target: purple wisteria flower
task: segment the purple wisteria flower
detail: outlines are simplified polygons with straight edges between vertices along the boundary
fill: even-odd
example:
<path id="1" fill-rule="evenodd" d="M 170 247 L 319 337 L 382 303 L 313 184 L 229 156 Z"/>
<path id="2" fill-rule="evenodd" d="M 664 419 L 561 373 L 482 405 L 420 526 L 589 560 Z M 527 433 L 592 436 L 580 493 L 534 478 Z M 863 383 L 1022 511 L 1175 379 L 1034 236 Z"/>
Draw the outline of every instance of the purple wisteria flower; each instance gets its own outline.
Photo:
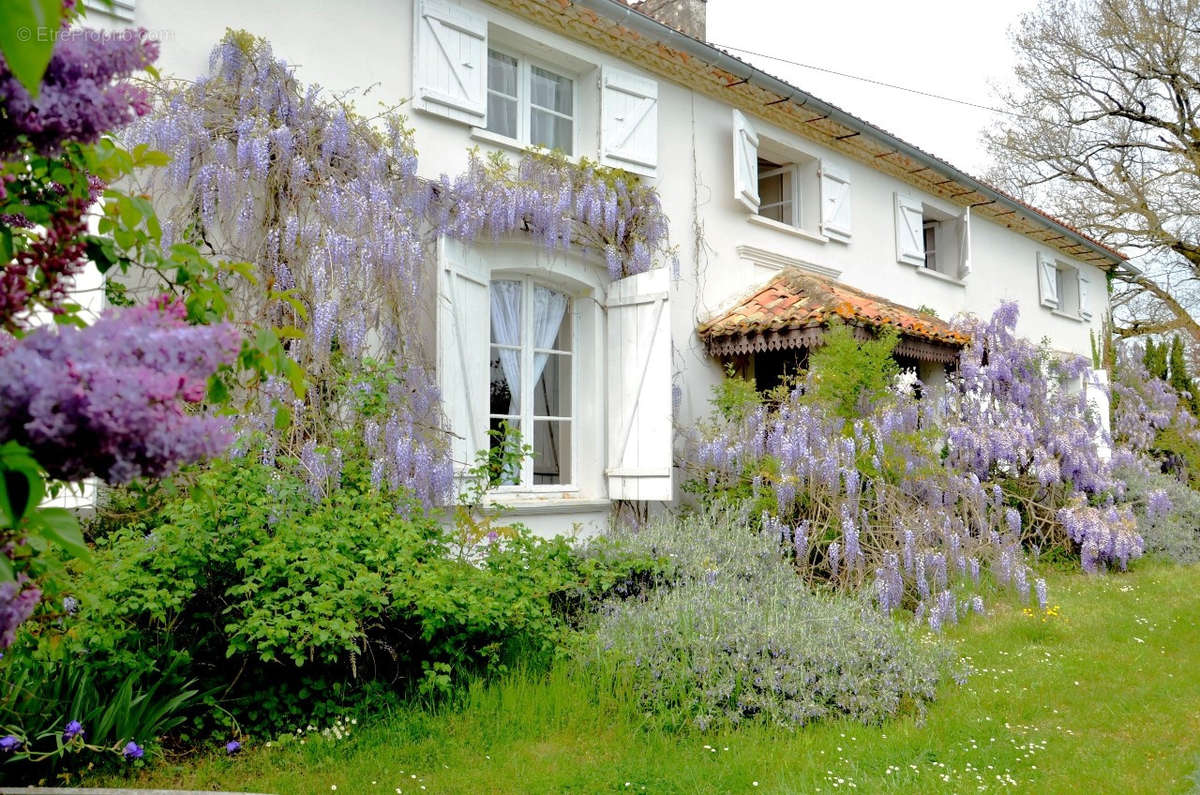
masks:
<path id="1" fill-rule="evenodd" d="M 1165 490 L 1159 489 L 1147 492 L 1147 517 L 1151 520 L 1167 515 L 1172 510 L 1172 504 L 1170 498 Z"/>

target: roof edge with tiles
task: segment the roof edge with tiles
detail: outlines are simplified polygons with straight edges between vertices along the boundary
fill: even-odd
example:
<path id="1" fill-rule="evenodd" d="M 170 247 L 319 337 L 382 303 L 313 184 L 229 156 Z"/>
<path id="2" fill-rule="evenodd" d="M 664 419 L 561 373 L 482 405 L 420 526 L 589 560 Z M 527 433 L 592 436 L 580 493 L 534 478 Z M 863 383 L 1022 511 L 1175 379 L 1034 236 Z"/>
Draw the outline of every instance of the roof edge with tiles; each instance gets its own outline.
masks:
<path id="1" fill-rule="evenodd" d="M 953 357 L 955 351 L 970 342 L 970 337 L 939 318 L 849 286 L 789 267 L 782 271 L 730 308 L 698 326 L 697 333 L 711 350 L 735 350 L 729 347 L 775 349 L 812 345 L 832 320 L 867 329 L 890 328 L 898 332 L 905 338 L 945 348 L 947 356 Z"/>

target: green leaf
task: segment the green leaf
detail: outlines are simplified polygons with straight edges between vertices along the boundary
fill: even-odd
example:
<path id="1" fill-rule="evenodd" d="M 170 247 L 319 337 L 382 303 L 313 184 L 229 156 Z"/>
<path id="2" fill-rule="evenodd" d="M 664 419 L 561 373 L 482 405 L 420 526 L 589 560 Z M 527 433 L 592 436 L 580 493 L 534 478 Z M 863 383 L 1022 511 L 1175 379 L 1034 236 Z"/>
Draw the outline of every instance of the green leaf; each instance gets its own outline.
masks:
<path id="1" fill-rule="evenodd" d="M 283 360 L 283 366 L 285 374 L 293 391 L 297 398 L 303 400 L 306 394 L 306 383 L 304 370 L 293 360 L 289 357 L 285 356 Z"/>
<path id="2" fill-rule="evenodd" d="M 276 408 L 274 419 L 274 426 L 276 430 L 285 430 L 290 426 L 292 419 L 292 413 L 286 405 L 280 404 Z"/>
<path id="3" fill-rule="evenodd" d="M 224 403 L 228 401 L 230 397 L 230 393 L 228 388 L 223 379 L 218 375 L 215 374 L 209 378 L 208 387 L 208 400 L 212 403 Z"/>
<path id="4" fill-rule="evenodd" d="M 0 27 L 0 49 L 12 73 L 33 97 L 37 97 L 41 81 L 53 53 L 55 37 L 59 30 L 62 8 L 61 0 L 0 0 L 0 19 L 4 20 Z"/>
<path id="5" fill-rule="evenodd" d="M 83 538 L 77 518 L 66 508 L 45 508 L 37 511 L 32 518 L 32 524 L 41 530 L 42 535 L 61 547 L 75 558 L 89 561 L 91 554 Z"/>

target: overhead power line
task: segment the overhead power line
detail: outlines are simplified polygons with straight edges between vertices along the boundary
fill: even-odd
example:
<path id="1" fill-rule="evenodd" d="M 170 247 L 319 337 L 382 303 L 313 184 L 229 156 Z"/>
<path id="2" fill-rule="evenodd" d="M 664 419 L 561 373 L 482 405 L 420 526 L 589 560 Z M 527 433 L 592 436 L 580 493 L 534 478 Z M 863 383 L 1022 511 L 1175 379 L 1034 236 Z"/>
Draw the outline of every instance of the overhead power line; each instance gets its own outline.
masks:
<path id="1" fill-rule="evenodd" d="M 812 64 L 803 63 L 785 58 L 730 45 L 710 42 L 712 46 L 731 51 L 824 73 L 899 91 L 999 114 L 1020 118 L 1028 118 L 1023 115 L 1015 112 L 943 95 L 836 70 Z"/>

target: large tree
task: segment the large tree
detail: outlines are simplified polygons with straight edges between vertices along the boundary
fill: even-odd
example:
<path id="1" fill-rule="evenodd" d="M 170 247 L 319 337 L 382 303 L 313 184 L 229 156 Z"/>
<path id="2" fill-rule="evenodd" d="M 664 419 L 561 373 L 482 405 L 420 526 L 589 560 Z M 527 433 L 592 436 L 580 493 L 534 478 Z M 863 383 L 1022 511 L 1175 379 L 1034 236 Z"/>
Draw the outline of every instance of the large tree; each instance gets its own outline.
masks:
<path id="1" fill-rule="evenodd" d="M 1013 115 L 985 136 L 995 162 L 991 178 L 1022 198 L 1044 206 L 1074 226 L 1135 259 L 1135 266 L 1115 272 L 1113 301 L 1115 330 L 1121 338 L 1182 330 L 1200 348 L 1200 121 L 1200 0 L 1047 0 L 1023 17 L 1011 35 L 1018 55 L 1017 88 L 1004 93 Z"/>

